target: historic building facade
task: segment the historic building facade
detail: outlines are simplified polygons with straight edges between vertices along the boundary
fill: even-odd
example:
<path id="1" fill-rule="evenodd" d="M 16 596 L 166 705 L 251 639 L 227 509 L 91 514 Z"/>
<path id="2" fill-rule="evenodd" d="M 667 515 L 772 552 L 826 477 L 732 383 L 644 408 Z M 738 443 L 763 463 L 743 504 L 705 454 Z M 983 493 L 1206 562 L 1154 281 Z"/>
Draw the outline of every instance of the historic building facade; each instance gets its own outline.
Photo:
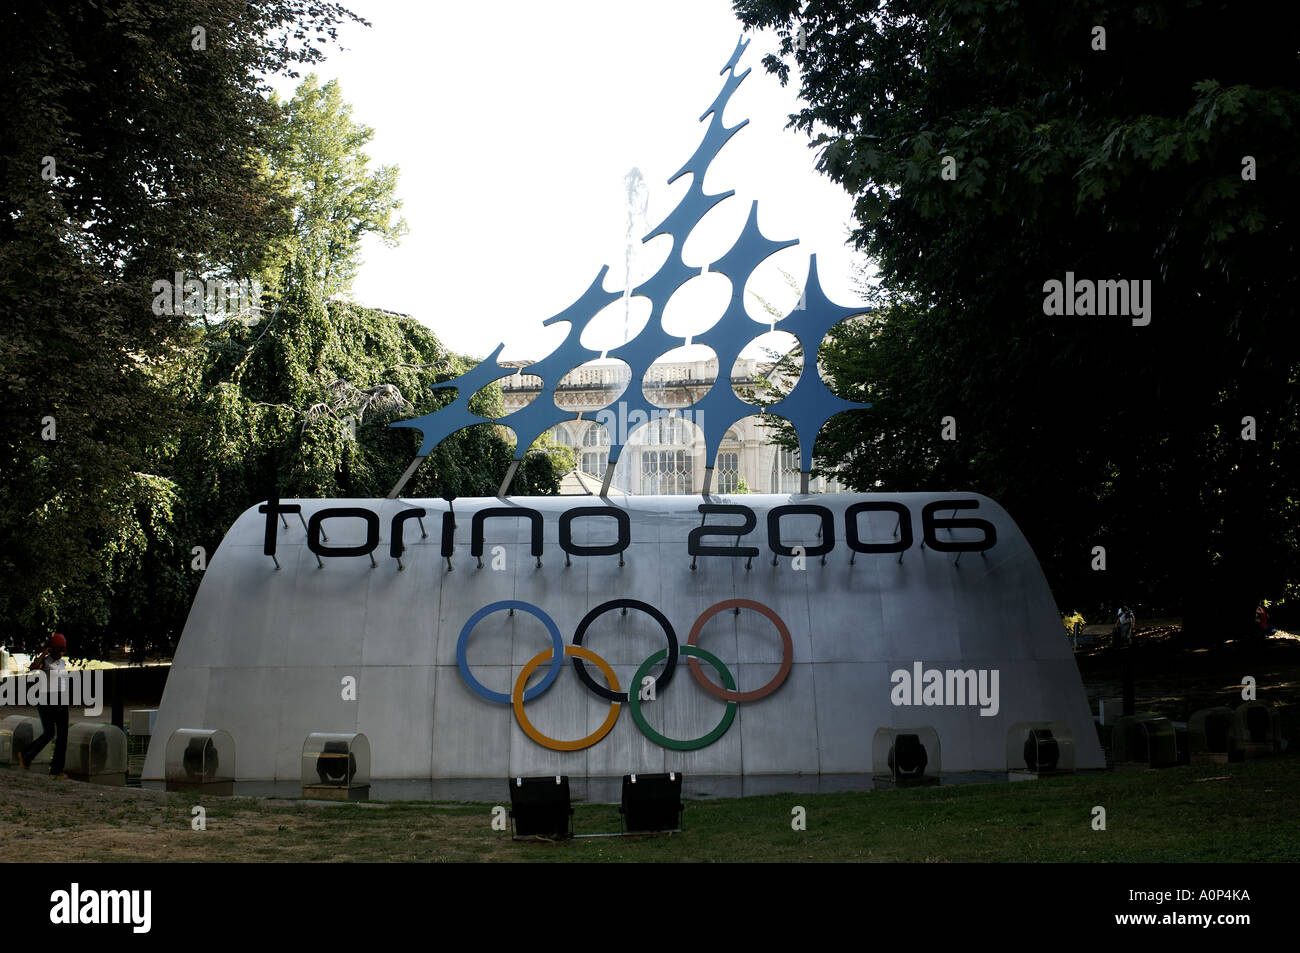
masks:
<path id="1" fill-rule="evenodd" d="M 653 365 L 644 384 L 647 399 L 664 410 L 665 416 L 642 423 L 637 419 L 628 424 L 626 410 L 620 412 L 619 399 L 629 385 L 627 365 L 615 360 L 589 362 L 563 378 L 556 391 L 557 404 L 580 415 L 553 428 L 550 432 L 556 442 L 574 449 L 578 471 L 598 482 L 604 478 L 609 458 L 610 433 L 603 421 L 630 427 L 630 439 L 616 466 L 612 488 L 635 495 L 693 494 L 702 493 L 705 463 L 702 435 L 690 419 L 689 406 L 705 394 L 715 381 L 716 361 L 663 362 Z M 740 419 L 728 430 L 720 446 L 711 493 L 798 493 L 800 484 L 799 456 L 772 443 L 773 432 L 755 404 L 755 415 Z M 530 361 L 506 362 L 517 368 L 516 374 L 502 382 L 505 408 L 508 413 L 524 406 L 540 392 L 540 379 L 525 373 Z M 752 359 L 737 360 L 731 380 L 739 396 L 752 395 L 760 386 L 756 378 L 771 368 Z M 812 492 L 836 491 L 841 487 L 820 477 L 809 485 Z M 581 479 L 581 486 L 591 486 L 591 479 Z"/>

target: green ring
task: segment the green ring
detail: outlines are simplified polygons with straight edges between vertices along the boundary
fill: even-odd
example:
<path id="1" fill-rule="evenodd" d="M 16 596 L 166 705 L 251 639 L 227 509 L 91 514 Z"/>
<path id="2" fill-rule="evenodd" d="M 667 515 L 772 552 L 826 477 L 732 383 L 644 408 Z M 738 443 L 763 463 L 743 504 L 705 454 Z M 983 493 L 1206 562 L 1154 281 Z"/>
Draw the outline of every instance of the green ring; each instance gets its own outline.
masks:
<path id="1" fill-rule="evenodd" d="M 732 701 L 727 702 L 725 713 L 717 726 L 710 732 L 696 739 L 682 741 L 670 738 L 655 731 L 647 722 L 642 714 L 639 688 L 653 666 L 667 657 L 668 649 L 661 649 L 649 657 L 636 672 L 628 691 L 628 705 L 633 719 L 643 734 L 661 746 L 672 750 L 683 751 L 697 750 L 709 746 L 726 733 L 734 719 L 738 703 Z M 733 676 L 721 661 L 708 651 L 693 645 L 681 645 L 678 650 L 681 655 L 692 656 L 706 662 L 716 669 L 728 690 L 734 691 L 736 686 Z"/>

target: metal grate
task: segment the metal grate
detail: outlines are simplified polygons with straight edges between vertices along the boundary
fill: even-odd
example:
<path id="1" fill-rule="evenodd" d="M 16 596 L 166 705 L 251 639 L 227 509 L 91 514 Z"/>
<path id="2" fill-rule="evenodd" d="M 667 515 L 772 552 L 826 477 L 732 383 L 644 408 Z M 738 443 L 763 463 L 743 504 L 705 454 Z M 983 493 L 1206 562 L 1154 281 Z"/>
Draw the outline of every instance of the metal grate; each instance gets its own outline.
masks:
<path id="1" fill-rule="evenodd" d="M 150 738 L 146 735 L 134 735 L 127 729 L 127 786 L 134 787 L 140 787 L 144 764 Z"/>

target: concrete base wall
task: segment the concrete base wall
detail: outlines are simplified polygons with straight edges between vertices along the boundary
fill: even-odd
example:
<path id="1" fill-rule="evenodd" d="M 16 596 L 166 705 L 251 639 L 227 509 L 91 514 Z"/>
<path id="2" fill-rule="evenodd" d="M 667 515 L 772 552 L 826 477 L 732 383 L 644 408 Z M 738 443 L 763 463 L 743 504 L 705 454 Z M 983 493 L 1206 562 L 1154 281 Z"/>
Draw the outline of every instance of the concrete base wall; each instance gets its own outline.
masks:
<path id="1" fill-rule="evenodd" d="M 176 728 L 221 728 L 235 737 L 239 779 L 298 779 L 303 741 L 311 732 L 363 732 L 370 741 L 376 778 L 497 778 L 513 775 L 603 776 L 672 770 L 713 775 L 870 772 L 873 736 L 879 727 L 932 726 L 940 736 L 944 772 L 1005 769 L 1007 731 L 1018 721 L 1066 721 L 1075 739 L 1078 768 L 1104 766 L 1082 683 L 1045 577 L 1025 539 L 1000 505 L 974 494 L 738 496 L 710 500 L 752 507 L 758 526 L 739 542 L 761 549 L 747 572 L 744 559 L 701 555 L 693 572 L 686 537 L 701 524 L 700 497 L 632 497 L 603 504 L 628 511 L 632 537 L 620 569 L 617 556 L 573 557 L 568 567 L 558 541 L 558 518 L 566 509 L 602 504 L 591 498 L 459 499 L 452 572 L 439 552 L 444 500 L 298 500 L 305 518 L 326 507 L 363 507 L 379 514 L 382 540 L 373 557 L 326 558 L 320 569 L 296 515 L 277 528 L 279 571 L 262 549 L 266 518 L 253 506 L 238 519 L 209 563 L 174 660 L 144 771 L 145 779 L 162 779 L 164 743 Z M 669 751 L 647 738 L 623 710 L 609 735 L 585 751 L 553 752 L 526 737 L 509 705 L 491 702 L 470 691 L 456 663 L 460 631 L 475 610 L 498 600 L 523 600 L 551 615 L 566 646 L 589 609 L 615 598 L 634 598 L 655 605 L 668 617 L 683 645 L 701 612 L 721 600 L 743 598 L 765 603 L 785 620 L 793 640 L 793 665 L 785 682 L 765 699 L 739 704 L 733 725 L 715 744 L 697 751 Z M 471 671 L 489 690 L 509 692 L 525 661 L 552 645 L 544 625 L 525 612 L 500 611 L 475 626 L 466 650 Z M 699 644 L 723 660 L 744 692 L 763 686 L 779 668 L 783 644 L 771 623 L 757 612 L 727 610 L 706 623 Z M 891 703 L 891 672 L 923 668 L 998 670 L 997 715 L 981 715 L 979 706 L 899 706 Z M 800 572 L 768 549 L 766 512 L 787 502 L 817 504 L 834 513 L 836 547 Z M 567 660 L 554 684 L 525 708 L 534 726 L 556 739 L 576 739 L 593 731 L 609 713 L 609 703 L 584 686 Z M 683 656 L 671 681 L 644 707 L 651 725 L 671 737 L 696 738 L 717 724 L 725 705 L 698 686 Z M 612 611 L 592 624 L 583 644 L 611 663 L 624 690 L 642 661 L 666 644 L 658 625 L 643 613 Z M 902 554 L 852 554 L 845 537 L 844 510 L 858 501 L 900 502 L 910 510 L 915 542 Z M 985 552 L 945 553 L 923 545 L 922 506 L 936 499 L 976 499 L 980 507 L 955 514 L 994 523 L 998 542 Z M 528 520 L 488 519 L 483 569 L 470 554 L 472 513 L 502 505 L 536 509 L 545 516 L 542 569 L 529 552 Z M 407 524 L 402 572 L 388 553 L 391 516 L 412 506 L 425 507 L 426 539 L 413 519 Z M 324 523 L 329 546 L 359 545 L 365 538 L 362 519 L 333 517 Z M 816 516 L 786 516 L 781 522 L 785 544 L 818 545 Z M 614 519 L 577 519 L 572 541 L 593 546 L 614 540 Z M 897 516 L 875 511 L 858 518 L 863 541 L 891 542 Z M 980 531 L 940 529 L 939 540 L 981 539 Z M 355 678 L 356 700 L 344 699 L 346 678 Z M 731 538 L 713 536 L 706 544 L 729 545 Z"/>

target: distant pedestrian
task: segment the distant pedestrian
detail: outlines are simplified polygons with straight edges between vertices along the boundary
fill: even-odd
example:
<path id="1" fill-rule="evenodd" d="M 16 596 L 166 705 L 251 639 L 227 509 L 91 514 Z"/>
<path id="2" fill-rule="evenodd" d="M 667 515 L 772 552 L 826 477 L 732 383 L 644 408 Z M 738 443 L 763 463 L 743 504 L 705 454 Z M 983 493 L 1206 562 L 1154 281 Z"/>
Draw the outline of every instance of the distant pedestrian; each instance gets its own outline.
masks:
<path id="1" fill-rule="evenodd" d="M 1115 646 L 1127 646 L 1131 644 L 1132 636 L 1135 626 L 1135 616 L 1132 609 L 1126 606 L 1121 606 L 1117 612 L 1117 620 L 1112 632 L 1112 641 Z"/>
<path id="2" fill-rule="evenodd" d="M 1258 633 L 1261 638 L 1265 638 L 1273 634 L 1275 630 L 1270 621 L 1268 612 L 1265 604 L 1261 603 L 1255 610 L 1255 615 Z"/>
<path id="3" fill-rule="evenodd" d="M 66 636 L 56 632 L 41 653 L 29 666 L 29 672 L 43 672 L 45 676 L 45 692 L 38 709 L 43 733 L 19 753 L 18 760 L 23 769 L 29 770 L 34 760 L 51 740 L 55 742 L 50 772 L 52 777 L 67 777 L 64 772 L 69 730 L 69 704 L 67 664 L 63 657 L 67 647 Z"/>

